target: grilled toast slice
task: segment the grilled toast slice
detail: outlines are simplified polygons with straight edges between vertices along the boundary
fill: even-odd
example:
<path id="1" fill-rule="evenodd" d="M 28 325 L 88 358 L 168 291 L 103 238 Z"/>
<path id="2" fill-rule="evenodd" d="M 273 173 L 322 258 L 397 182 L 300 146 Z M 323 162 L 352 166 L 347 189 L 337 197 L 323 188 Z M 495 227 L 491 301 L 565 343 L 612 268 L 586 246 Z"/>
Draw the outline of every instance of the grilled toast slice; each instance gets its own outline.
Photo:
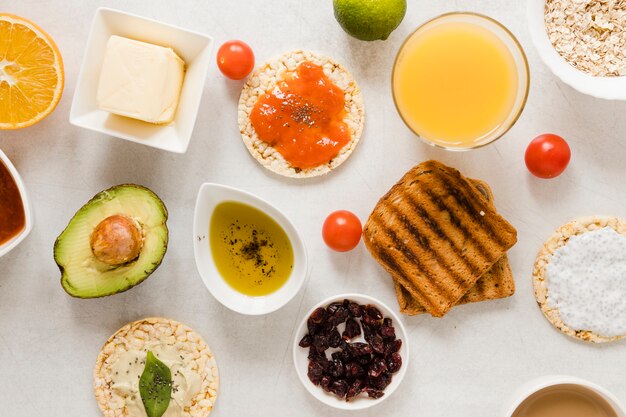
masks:
<path id="1" fill-rule="evenodd" d="M 456 305 L 479 302 L 497 299 L 505 298 L 513 295 L 515 291 L 515 285 L 514 280 L 507 256 L 505 254 L 496 264 L 479 279 L 476 283 L 459 301 Z M 400 312 L 407 315 L 416 315 L 425 313 L 427 311 L 397 280 L 394 284 L 398 302 L 400 308 Z"/>
<path id="2" fill-rule="evenodd" d="M 427 161 L 413 168 L 380 199 L 366 223 L 364 230 L 364 242 L 373 257 L 433 316 L 440 317 L 446 314 L 476 283 L 517 241 L 517 231 L 496 212 L 492 204 L 477 190 L 471 182 L 456 170 L 436 161 Z"/>
<path id="3" fill-rule="evenodd" d="M 459 300 L 458 305 L 469 303 L 478 302 L 508 297 L 513 295 L 515 291 L 515 285 L 511 269 L 506 255 L 504 255 L 490 270 L 486 272 L 466 294 Z M 394 284 L 398 303 L 400 307 L 400 312 L 404 314 L 411 315 L 422 314 L 426 312 L 425 308 L 399 283 L 395 280 Z M 483 196 L 493 205 L 493 194 L 488 184 L 483 181 L 474 179 L 469 180 Z"/>

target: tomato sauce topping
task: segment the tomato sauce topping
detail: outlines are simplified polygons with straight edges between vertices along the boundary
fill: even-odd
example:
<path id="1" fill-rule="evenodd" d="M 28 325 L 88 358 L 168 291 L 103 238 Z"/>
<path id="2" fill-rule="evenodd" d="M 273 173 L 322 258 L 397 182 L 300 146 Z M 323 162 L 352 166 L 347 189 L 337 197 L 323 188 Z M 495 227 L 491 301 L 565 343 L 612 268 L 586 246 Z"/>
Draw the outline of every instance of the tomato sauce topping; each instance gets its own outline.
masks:
<path id="1" fill-rule="evenodd" d="M 325 75 L 321 66 L 305 61 L 298 65 L 295 71 L 286 75 L 273 90 L 268 92 L 259 99 L 251 113 L 251 123 L 260 139 L 275 148 L 293 167 L 304 169 L 316 167 L 331 161 L 350 140 L 350 130 L 343 120 L 346 114 L 344 92 Z"/>
<path id="2" fill-rule="evenodd" d="M 8 241 L 18 234 L 24 229 L 26 222 L 24 208 L 18 187 L 7 167 L 0 161 L 0 245 Z"/>

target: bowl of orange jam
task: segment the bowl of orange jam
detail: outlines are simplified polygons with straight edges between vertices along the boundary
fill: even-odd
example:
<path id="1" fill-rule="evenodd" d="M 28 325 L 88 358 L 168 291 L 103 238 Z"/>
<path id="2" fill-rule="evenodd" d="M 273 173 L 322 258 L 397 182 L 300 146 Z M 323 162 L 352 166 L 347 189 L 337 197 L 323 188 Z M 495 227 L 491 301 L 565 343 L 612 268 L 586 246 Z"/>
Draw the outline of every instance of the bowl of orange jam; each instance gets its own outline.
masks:
<path id="1" fill-rule="evenodd" d="M 515 123 L 523 110 L 529 91 L 529 69 L 525 53 L 514 35 L 505 27 L 495 20 L 483 15 L 466 12 L 455 12 L 439 16 L 421 25 L 405 40 L 396 57 L 392 74 L 392 91 L 395 105 L 401 117 L 410 130 L 429 144 L 451 150 L 468 150 L 486 145 L 503 136 Z"/>

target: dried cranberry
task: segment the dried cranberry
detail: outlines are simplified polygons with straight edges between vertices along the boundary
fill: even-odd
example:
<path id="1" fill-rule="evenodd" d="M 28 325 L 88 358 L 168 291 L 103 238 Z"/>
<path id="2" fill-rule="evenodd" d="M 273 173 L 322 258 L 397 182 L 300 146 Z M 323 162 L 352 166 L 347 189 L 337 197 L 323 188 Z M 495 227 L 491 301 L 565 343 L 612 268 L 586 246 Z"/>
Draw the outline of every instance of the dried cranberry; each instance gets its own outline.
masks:
<path id="1" fill-rule="evenodd" d="M 326 309 L 329 315 L 334 315 L 337 310 L 339 307 L 343 307 L 343 303 L 339 302 L 334 302 L 330 304 L 329 305 Z"/>
<path id="2" fill-rule="evenodd" d="M 308 366 L 308 370 L 307 375 L 312 383 L 315 385 L 319 385 L 323 375 L 323 371 L 322 367 L 319 363 L 314 361 L 310 361 Z"/>
<path id="3" fill-rule="evenodd" d="M 316 349 L 313 345 L 309 349 L 308 359 L 310 360 L 314 360 L 320 358 L 321 356 L 321 355 Z"/>
<path id="4" fill-rule="evenodd" d="M 364 380 L 362 379 L 355 379 L 350 385 L 346 394 L 346 400 L 348 401 L 352 398 L 356 397 L 358 395 L 363 391 L 365 384 Z"/>
<path id="5" fill-rule="evenodd" d="M 341 398 L 345 397 L 346 394 L 348 389 L 348 382 L 342 379 L 340 379 L 335 381 L 331 384 L 331 392 L 332 392 L 336 395 Z"/>
<path id="6" fill-rule="evenodd" d="M 335 359 L 331 364 L 330 369 L 330 373 L 334 378 L 338 378 L 344 376 L 345 372 L 345 367 L 340 359 Z"/>
<path id="7" fill-rule="evenodd" d="M 324 373 L 328 371 L 330 367 L 330 363 L 332 363 L 324 356 L 318 356 L 310 360 L 310 363 L 314 363 L 317 368 L 321 369 Z"/>
<path id="8" fill-rule="evenodd" d="M 341 343 L 342 339 L 342 338 L 338 330 L 335 327 L 331 333 L 328 338 L 328 342 L 330 347 L 335 348 L 339 347 Z"/>
<path id="9" fill-rule="evenodd" d="M 370 365 L 368 370 L 368 374 L 370 377 L 377 378 L 384 372 L 387 370 L 387 366 L 384 360 L 380 359 L 376 359 Z"/>
<path id="10" fill-rule="evenodd" d="M 307 334 L 300 340 L 299 345 L 299 346 L 305 348 L 310 347 L 312 343 L 312 339 L 310 335 L 308 334 Z"/>
<path id="11" fill-rule="evenodd" d="M 347 318 L 345 329 L 342 335 L 343 339 L 348 340 L 352 339 L 357 336 L 361 335 L 361 330 L 360 326 L 357 321 L 352 318 Z"/>
<path id="12" fill-rule="evenodd" d="M 320 383 L 320 385 L 325 391 L 330 392 L 330 387 L 332 383 L 333 382 L 331 377 L 329 375 L 325 375 L 321 378 Z"/>
<path id="13" fill-rule="evenodd" d="M 318 324 L 323 322 L 327 319 L 328 315 L 325 309 L 320 307 L 319 307 L 311 314 L 310 319 L 313 323 Z"/>
<path id="14" fill-rule="evenodd" d="M 399 351 L 402 345 L 402 340 L 400 339 L 396 339 L 386 344 L 385 349 L 385 356 L 390 356 L 391 354 Z"/>
<path id="15" fill-rule="evenodd" d="M 348 311 L 349 311 L 351 317 L 353 317 L 357 318 L 362 316 L 362 309 L 360 305 L 358 303 L 354 302 L 350 302 L 348 307 Z"/>
<path id="16" fill-rule="evenodd" d="M 366 391 L 369 397 L 372 398 L 376 399 L 381 398 L 384 394 L 384 392 L 380 390 L 378 390 L 371 388 L 367 388 Z"/>
<path id="17" fill-rule="evenodd" d="M 375 335 L 370 339 L 370 344 L 373 350 L 378 353 L 383 354 L 384 352 L 385 347 L 383 339 L 380 335 Z"/>
<path id="18" fill-rule="evenodd" d="M 313 322 L 311 318 L 310 317 L 307 321 L 307 326 L 308 334 L 312 336 L 317 333 L 317 328 L 318 326 Z"/>
<path id="19" fill-rule="evenodd" d="M 391 381 L 391 375 L 385 371 L 377 377 L 373 378 L 372 377 L 368 378 L 369 385 L 374 388 L 378 390 L 383 390 L 388 386 Z"/>
<path id="20" fill-rule="evenodd" d="M 356 357 L 359 356 L 368 355 L 372 353 L 372 348 L 369 344 L 360 342 L 357 342 L 349 344 L 349 351 L 352 355 Z"/>
<path id="21" fill-rule="evenodd" d="M 319 353 L 323 352 L 329 348 L 329 344 L 328 337 L 324 335 L 320 334 L 316 334 L 313 338 L 312 344 L 316 349 Z"/>
<path id="22" fill-rule="evenodd" d="M 387 366 L 390 372 L 394 373 L 399 371 L 402 365 L 402 359 L 399 353 L 395 352 L 390 355 L 387 361 Z"/>
<path id="23" fill-rule="evenodd" d="M 329 317 L 328 321 L 326 321 L 318 325 L 318 333 L 323 333 L 321 334 L 329 335 L 335 327 L 331 321 L 330 322 L 331 318 Z"/>
<path id="24" fill-rule="evenodd" d="M 383 316 L 381 312 L 374 306 L 369 304 L 364 307 L 364 311 L 367 316 L 375 320 L 382 320 Z"/>
<path id="25" fill-rule="evenodd" d="M 395 339 L 395 330 L 393 326 L 392 327 L 392 322 L 390 318 L 385 318 L 383 322 L 383 324 L 380 330 L 381 336 L 388 340 L 392 340 Z"/>
<path id="26" fill-rule="evenodd" d="M 346 320 L 349 316 L 349 313 L 347 309 L 340 305 L 332 316 L 331 320 L 333 325 L 336 326 L 346 321 Z"/>
<path id="27" fill-rule="evenodd" d="M 351 356 L 345 351 L 336 351 L 331 354 L 332 359 L 334 360 L 338 360 L 345 364 L 346 363 L 350 360 Z"/>
<path id="28" fill-rule="evenodd" d="M 365 371 L 363 367 L 359 364 L 356 362 L 350 362 L 346 364 L 345 369 L 345 373 L 348 378 L 354 378 L 358 377 L 363 376 L 365 375 Z"/>
<path id="29" fill-rule="evenodd" d="M 366 367 L 368 366 L 371 361 L 371 355 L 367 354 L 368 355 L 364 355 L 356 357 L 356 361 L 360 364 Z"/>
<path id="30" fill-rule="evenodd" d="M 376 325 L 372 326 L 364 322 L 362 324 L 364 336 L 365 340 L 369 343 L 371 343 L 372 338 L 376 335 L 377 331 Z"/>

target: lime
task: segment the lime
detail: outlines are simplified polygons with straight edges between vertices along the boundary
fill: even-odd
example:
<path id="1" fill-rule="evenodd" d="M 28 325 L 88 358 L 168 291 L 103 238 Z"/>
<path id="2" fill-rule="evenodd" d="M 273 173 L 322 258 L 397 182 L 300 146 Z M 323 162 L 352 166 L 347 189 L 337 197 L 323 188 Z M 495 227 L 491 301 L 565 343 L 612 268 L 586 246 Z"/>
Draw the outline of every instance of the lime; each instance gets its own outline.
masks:
<path id="1" fill-rule="evenodd" d="M 333 5 L 335 18 L 344 30 L 350 35 L 358 39 L 366 41 L 383 40 L 387 39 L 391 32 L 396 29 L 403 19 L 405 15 L 407 5 L 405 0 L 333 0 Z"/>

